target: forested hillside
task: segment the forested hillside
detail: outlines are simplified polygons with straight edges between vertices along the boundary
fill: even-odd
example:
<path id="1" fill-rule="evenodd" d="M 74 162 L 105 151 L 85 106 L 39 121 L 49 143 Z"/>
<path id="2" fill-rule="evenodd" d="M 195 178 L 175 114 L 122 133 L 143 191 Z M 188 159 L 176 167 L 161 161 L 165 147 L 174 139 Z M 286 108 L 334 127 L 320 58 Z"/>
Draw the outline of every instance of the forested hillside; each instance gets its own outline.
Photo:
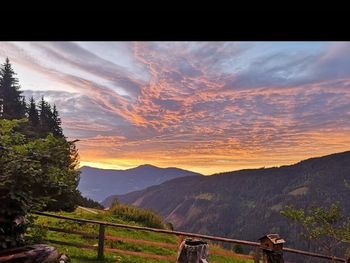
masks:
<path id="1" fill-rule="evenodd" d="M 287 246 L 310 250 L 315 250 L 316 248 L 299 238 L 300 228 L 287 218 L 283 217 L 279 212 L 288 205 L 294 205 L 295 207 L 309 209 L 314 205 L 323 207 L 335 203 L 339 203 L 345 215 L 350 215 L 350 204 L 349 200 L 350 192 L 349 184 L 350 180 L 350 152 L 344 152 L 323 157 L 309 159 L 293 165 L 276 168 L 253 169 L 230 172 L 204 177 L 191 177 L 175 179 L 156 186 L 150 187 L 145 190 L 119 196 L 121 202 L 137 205 L 141 207 L 153 209 L 174 225 L 176 229 L 251 240 L 255 240 L 267 233 L 278 233 L 287 240 Z"/>

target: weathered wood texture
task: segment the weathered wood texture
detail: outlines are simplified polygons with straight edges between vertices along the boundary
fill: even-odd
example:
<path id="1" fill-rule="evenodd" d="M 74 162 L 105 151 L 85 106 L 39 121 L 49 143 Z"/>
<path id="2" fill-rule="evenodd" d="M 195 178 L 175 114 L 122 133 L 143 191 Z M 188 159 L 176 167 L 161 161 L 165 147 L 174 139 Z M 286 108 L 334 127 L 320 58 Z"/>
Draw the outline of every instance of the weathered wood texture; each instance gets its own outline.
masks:
<path id="1" fill-rule="evenodd" d="M 98 259 L 103 259 L 104 255 L 104 248 L 105 232 L 105 225 L 101 224 L 100 224 L 99 228 L 99 232 L 98 249 Z"/>
<path id="2" fill-rule="evenodd" d="M 51 263 L 57 262 L 60 256 L 58 252 L 54 247 L 42 244 L 36 245 L 4 250 L 0 252 L 0 262 L 3 263 L 21 262 L 32 263 L 36 262 Z"/>

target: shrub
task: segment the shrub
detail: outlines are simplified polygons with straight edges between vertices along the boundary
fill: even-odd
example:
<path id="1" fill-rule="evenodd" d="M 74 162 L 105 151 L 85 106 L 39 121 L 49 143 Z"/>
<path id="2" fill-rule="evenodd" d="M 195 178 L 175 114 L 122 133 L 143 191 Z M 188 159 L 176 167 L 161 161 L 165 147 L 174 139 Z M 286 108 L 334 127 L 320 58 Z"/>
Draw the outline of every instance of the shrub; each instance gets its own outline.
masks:
<path id="1" fill-rule="evenodd" d="M 235 244 L 233 248 L 233 251 L 238 254 L 243 254 L 243 249 L 241 245 L 239 244 Z"/>
<path id="2" fill-rule="evenodd" d="M 78 194 L 77 186 L 79 179 L 79 172 L 76 168 L 77 164 L 76 150 L 74 144 L 67 141 L 63 138 L 55 137 L 51 134 L 41 139 L 28 139 L 25 134 L 15 131 L 24 123 L 29 121 L 25 119 L 21 120 L 11 120 L 0 119 L 0 223 L 0 250 L 23 245 L 23 235 L 27 225 L 30 220 L 26 217 L 29 212 L 42 209 L 65 210 L 74 210 L 76 205 L 74 197 Z"/>
<path id="3" fill-rule="evenodd" d="M 136 223 L 139 223 L 147 227 L 158 228 L 164 229 L 165 228 L 161 217 L 155 213 L 153 211 L 139 208 L 134 206 L 119 204 L 115 203 L 109 210 L 109 213 L 123 220 L 130 221 L 132 221 Z"/>
<path id="4" fill-rule="evenodd" d="M 48 230 L 47 229 L 46 227 L 38 225 L 31 225 L 27 230 L 28 236 L 26 240 L 27 243 L 29 244 L 33 244 L 44 243 L 42 242 L 46 239 Z"/>

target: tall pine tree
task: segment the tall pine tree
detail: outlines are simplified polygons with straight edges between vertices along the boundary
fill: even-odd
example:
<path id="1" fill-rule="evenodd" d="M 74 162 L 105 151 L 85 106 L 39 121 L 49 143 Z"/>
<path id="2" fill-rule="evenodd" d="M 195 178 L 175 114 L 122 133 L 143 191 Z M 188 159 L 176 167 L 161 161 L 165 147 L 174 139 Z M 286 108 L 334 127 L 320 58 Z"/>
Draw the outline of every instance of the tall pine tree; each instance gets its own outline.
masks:
<path id="1" fill-rule="evenodd" d="M 51 107 L 44 99 L 44 97 L 42 97 L 40 103 L 39 102 L 39 107 L 40 115 L 39 113 L 40 125 L 40 134 L 45 137 L 51 130 L 50 127 L 50 119 L 52 118 Z"/>
<path id="2" fill-rule="evenodd" d="M 61 120 L 58 113 L 57 109 L 55 104 L 52 108 L 49 103 L 45 101 L 44 97 L 43 96 L 39 104 L 39 112 L 40 110 L 39 117 L 39 128 L 41 136 L 45 136 L 44 137 L 50 133 L 57 137 L 64 137 L 63 132 L 61 126 Z"/>
<path id="3" fill-rule="evenodd" d="M 58 112 L 56 108 L 56 106 L 54 103 L 52 114 L 52 129 L 53 127 L 52 131 L 54 135 L 59 137 L 63 137 L 63 132 L 61 126 L 61 120 L 59 116 Z"/>
<path id="4" fill-rule="evenodd" d="M 7 57 L 5 63 L 1 66 L 0 71 L 0 100 L 2 112 L 1 117 L 5 119 L 20 119 L 25 117 L 26 107 L 25 101 L 23 96 L 21 96 L 21 93 L 17 78 L 14 76 L 16 75 L 12 68 L 12 65 Z"/>
<path id="5" fill-rule="evenodd" d="M 33 97 L 31 97 L 28 112 L 28 117 L 30 125 L 34 128 L 37 128 L 39 125 L 39 114 L 36 106 L 35 101 Z"/>

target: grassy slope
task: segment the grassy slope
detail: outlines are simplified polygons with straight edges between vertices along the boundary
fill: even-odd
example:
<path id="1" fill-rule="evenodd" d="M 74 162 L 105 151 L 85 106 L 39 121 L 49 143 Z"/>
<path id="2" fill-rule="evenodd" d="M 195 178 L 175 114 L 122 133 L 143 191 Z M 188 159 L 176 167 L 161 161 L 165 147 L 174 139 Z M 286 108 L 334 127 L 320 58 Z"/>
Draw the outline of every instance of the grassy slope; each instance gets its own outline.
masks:
<path id="1" fill-rule="evenodd" d="M 177 244 L 178 240 L 176 236 L 151 232 L 122 229 L 111 227 L 106 227 L 106 235 L 110 235 L 120 237 L 160 242 L 171 244 Z M 125 250 L 165 256 L 176 256 L 176 250 L 164 247 L 157 247 L 148 245 L 106 240 L 105 247 L 110 247 Z M 91 233 L 98 233 L 98 226 L 96 225 L 79 223 L 65 220 L 40 216 L 35 223 L 42 226 L 47 226 Z M 96 251 L 54 244 L 60 251 L 66 253 L 71 256 L 73 262 L 89 263 L 102 262 L 96 259 Z M 116 223 L 139 225 L 134 222 L 127 222 L 110 215 L 106 211 L 96 210 L 99 214 L 94 214 L 79 208 L 75 212 L 71 213 L 62 212 L 57 214 L 73 217 L 105 221 Z M 139 256 L 133 256 L 117 253 L 110 253 L 105 252 L 105 258 L 104 262 L 146 263 L 158 262 L 163 263 L 174 262 L 169 260 L 149 259 L 143 258 Z M 97 246 L 97 239 L 84 238 L 78 235 L 76 235 L 47 231 L 47 239 L 84 244 L 93 245 Z M 252 261 L 240 259 L 235 259 L 223 256 L 214 255 L 210 255 L 210 262 L 217 263 L 243 263 Z"/>

